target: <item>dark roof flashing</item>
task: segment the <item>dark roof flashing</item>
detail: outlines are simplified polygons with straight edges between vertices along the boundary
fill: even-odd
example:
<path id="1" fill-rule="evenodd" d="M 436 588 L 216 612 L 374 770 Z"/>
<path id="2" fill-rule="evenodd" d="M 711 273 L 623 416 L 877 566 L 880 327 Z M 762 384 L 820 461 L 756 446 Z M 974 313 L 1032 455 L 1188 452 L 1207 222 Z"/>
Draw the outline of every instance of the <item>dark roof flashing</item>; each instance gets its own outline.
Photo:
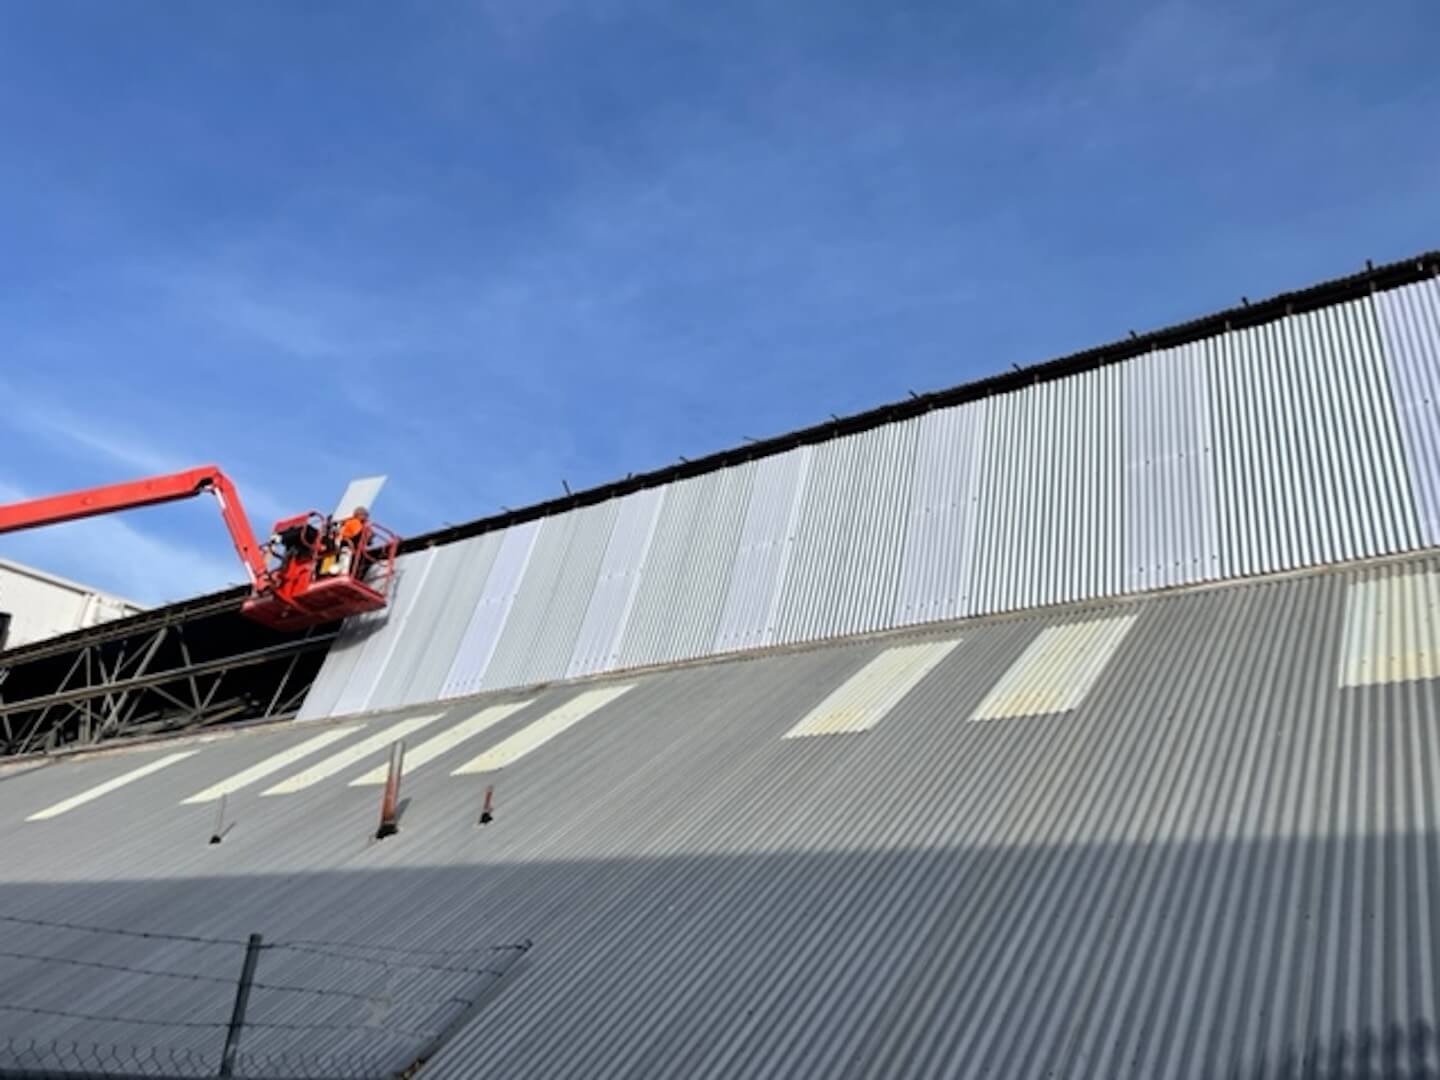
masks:
<path id="1" fill-rule="evenodd" d="M 1375 268 L 1368 259 L 1366 271 L 1260 301 L 1242 298 L 1242 305 L 1205 317 L 1140 335 L 1131 330 L 1126 338 L 1107 344 L 939 391 L 924 394 L 908 393 L 908 398 L 846 417 L 833 416 L 820 424 L 766 439 L 745 439 L 741 445 L 653 471 L 636 474 L 600 486 L 571 492 L 560 498 L 409 538 L 399 546 L 402 553 L 449 543 L 751 461 L 922 415 L 931 411 L 1079 374 L 1161 349 L 1172 348 L 1227 332 L 1330 306 L 1440 275 L 1440 251 L 1432 251 L 1407 259 Z"/>

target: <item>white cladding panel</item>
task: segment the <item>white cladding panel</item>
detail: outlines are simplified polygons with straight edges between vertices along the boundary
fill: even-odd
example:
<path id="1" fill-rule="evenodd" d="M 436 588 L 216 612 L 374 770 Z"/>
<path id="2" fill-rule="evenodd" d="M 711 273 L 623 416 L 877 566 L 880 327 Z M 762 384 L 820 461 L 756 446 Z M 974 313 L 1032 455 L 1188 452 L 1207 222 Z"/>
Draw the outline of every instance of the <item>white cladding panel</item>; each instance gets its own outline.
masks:
<path id="1" fill-rule="evenodd" d="M 1379 295 L 1376 299 L 1384 355 L 1387 360 L 1392 391 L 1400 417 L 1403 442 L 1425 546 L 1440 544 L 1440 280 L 1432 279 Z"/>
<path id="2" fill-rule="evenodd" d="M 522 582 L 541 523 L 537 519 L 505 529 L 497 554 L 438 696 L 443 697 L 460 696 L 478 691 Z"/>
<path id="3" fill-rule="evenodd" d="M 566 674 L 576 676 L 616 668 L 619 660 L 619 645 L 632 611 L 637 590 L 654 536 L 657 519 L 664 501 L 666 488 L 652 488 L 628 495 L 620 500 L 615 522 Z"/>
<path id="4" fill-rule="evenodd" d="M 1432 282 L 1284 318 L 739 464 L 475 539 L 474 557 L 407 555 L 397 595 L 378 628 L 358 619 L 332 651 L 306 705 L 305 715 L 337 714 L 397 702 L 410 703 L 690 658 L 1401 552 L 1440 540 L 1440 286 Z"/>

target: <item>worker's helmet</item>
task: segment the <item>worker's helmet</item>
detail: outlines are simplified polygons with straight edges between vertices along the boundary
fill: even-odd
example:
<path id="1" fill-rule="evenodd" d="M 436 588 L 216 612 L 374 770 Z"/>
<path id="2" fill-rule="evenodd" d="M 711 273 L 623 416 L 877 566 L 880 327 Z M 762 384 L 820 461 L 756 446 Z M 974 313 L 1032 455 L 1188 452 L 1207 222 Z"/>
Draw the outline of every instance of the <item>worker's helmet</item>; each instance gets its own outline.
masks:
<path id="1" fill-rule="evenodd" d="M 362 521 L 368 520 L 368 509 L 364 506 L 357 506 L 353 511 L 352 516 Z"/>

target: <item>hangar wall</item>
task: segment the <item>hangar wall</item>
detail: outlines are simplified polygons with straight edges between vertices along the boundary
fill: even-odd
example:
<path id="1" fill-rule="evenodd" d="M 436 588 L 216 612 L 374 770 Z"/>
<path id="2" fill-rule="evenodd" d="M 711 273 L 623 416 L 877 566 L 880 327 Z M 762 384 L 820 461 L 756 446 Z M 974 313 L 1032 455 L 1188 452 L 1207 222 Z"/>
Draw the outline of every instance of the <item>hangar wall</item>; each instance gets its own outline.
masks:
<path id="1" fill-rule="evenodd" d="M 1440 283 L 1433 279 L 1250 327 L 756 460 L 401 557 L 390 610 L 347 623 L 301 711 L 302 718 L 345 714 L 670 661 L 1396 553 L 1440 544 Z"/>

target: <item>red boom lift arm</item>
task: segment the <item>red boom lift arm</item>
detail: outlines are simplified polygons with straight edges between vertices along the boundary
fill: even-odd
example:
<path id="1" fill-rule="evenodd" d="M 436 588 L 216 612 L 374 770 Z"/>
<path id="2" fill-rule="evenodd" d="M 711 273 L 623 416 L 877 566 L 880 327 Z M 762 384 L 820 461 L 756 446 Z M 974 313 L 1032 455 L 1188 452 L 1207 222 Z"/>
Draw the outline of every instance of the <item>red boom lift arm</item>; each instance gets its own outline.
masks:
<path id="1" fill-rule="evenodd" d="M 249 574 L 253 590 L 262 589 L 270 578 L 264 554 L 254 537 L 234 485 L 217 466 L 207 465 L 163 476 L 105 486 L 0 506 L 0 534 L 77 520 L 122 510 L 163 504 L 193 497 L 208 490 L 216 496 L 234 547 Z"/>
<path id="2" fill-rule="evenodd" d="M 313 511 L 277 522 L 274 533 L 292 538 L 269 551 L 256 542 L 233 483 L 213 464 L 166 475 L 0 506 L 0 534 L 91 517 L 111 512 L 184 500 L 208 491 L 216 496 L 233 544 L 251 580 L 251 595 L 240 608 L 245 616 L 279 630 L 297 629 L 385 608 L 398 547 L 398 537 L 373 522 L 366 525 L 343 564 L 336 566 L 337 547 L 332 538 L 329 519 Z M 273 567 L 268 558 L 279 560 Z"/>

